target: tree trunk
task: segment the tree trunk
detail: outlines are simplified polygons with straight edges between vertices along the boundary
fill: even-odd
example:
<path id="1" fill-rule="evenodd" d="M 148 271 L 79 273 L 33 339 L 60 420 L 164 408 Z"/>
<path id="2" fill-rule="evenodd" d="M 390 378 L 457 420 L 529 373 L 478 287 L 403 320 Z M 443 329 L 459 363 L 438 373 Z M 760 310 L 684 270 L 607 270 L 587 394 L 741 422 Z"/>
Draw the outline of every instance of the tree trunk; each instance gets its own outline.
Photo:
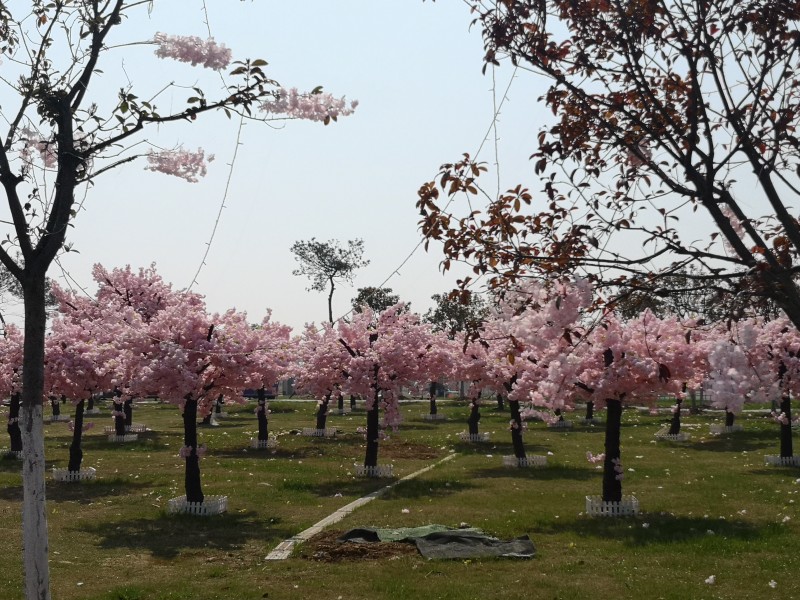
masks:
<path id="1" fill-rule="evenodd" d="M 366 453 L 364 463 L 364 467 L 377 467 L 378 463 L 379 437 L 380 433 L 379 428 L 379 413 L 380 403 L 377 388 L 374 393 L 373 406 L 367 412 Z"/>
<path id="2" fill-rule="evenodd" d="M 780 457 L 793 457 L 792 427 L 791 422 L 791 399 L 788 394 L 781 397 L 780 411 L 784 414 L 787 424 L 781 423 L 780 428 Z"/>
<path id="3" fill-rule="evenodd" d="M 223 394 L 220 394 L 217 399 L 215 403 L 215 407 L 214 412 L 217 414 L 221 414 L 224 402 L 223 398 L 224 398 Z"/>
<path id="4" fill-rule="evenodd" d="M 115 435 L 120 436 L 124 436 L 126 433 L 123 401 L 119 397 L 122 392 L 118 392 L 119 395 L 113 399 L 113 406 Z"/>
<path id="5" fill-rule="evenodd" d="M 676 406 L 673 413 L 671 420 L 670 428 L 668 432 L 669 435 L 677 435 L 680 433 L 681 423 L 681 413 L 682 399 L 678 398 L 676 401 Z"/>
<path id="6" fill-rule="evenodd" d="M 79 472 L 81 466 L 83 455 L 81 444 L 83 428 L 84 408 L 85 401 L 81 400 L 75 407 L 74 427 L 72 441 L 69 450 L 69 456 L 68 471 L 73 472 Z"/>
<path id="7" fill-rule="evenodd" d="M 266 441 L 269 439 L 268 434 L 268 417 L 267 412 L 268 408 L 267 405 L 265 389 L 262 387 L 257 391 L 258 405 L 257 411 L 258 429 L 258 441 Z"/>
<path id="8" fill-rule="evenodd" d="M 351 410 L 354 410 L 356 407 L 356 396 L 351 394 L 350 397 L 350 406 Z"/>
<path id="9" fill-rule="evenodd" d="M 316 415 L 316 429 L 320 430 L 324 430 L 326 426 L 328 412 L 328 408 L 331 394 L 329 392 L 320 403 Z"/>
<path id="10" fill-rule="evenodd" d="M 133 423 L 132 420 L 132 399 L 126 399 L 123 405 L 124 419 L 124 423 L 126 431 L 129 431 Z"/>
<path id="11" fill-rule="evenodd" d="M 53 417 L 59 417 L 61 413 L 60 412 L 60 404 L 57 398 L 51 395 L 50 400 L 51 408 Z"/>
<path id="12" fill-rule="evenodd" d="M 343 394 L 339 391 L 337 398 L 337 407 L 340 413 L 340 414 L 344 412 L 344 399 Z"/>
<path id="13" fill-rule="evenodd" d="M 586 404 L 586 415 L 585 417 L 586 421 L 591 421 L 593 420 L 594 408 L 594 402 L 589 400 Z"/>
<path id="14" fill-rule="evenodd" d="M 185 404 L 183 413 L 184 431 L 184 446 L 189 448 L 189 454 L 185 458 L 185 490 L 187 502 L 203 503 L 204 497 L 201 487 L 201 483 L 199 463 L 199 457 L 197 453 L 197 426 L 196 422 L 197 414 L 197 401 L 188 397 Z"/>
<path id="15" fill-rule="evenodd" d="M 560 408 L 556 408 L 554 412 L 557 417 L 559 422 L 563 422 L 564 420 L 564 418 L 562 412 Z"/>
<path id="16" fill-rule="evenodd" d="M 91 411 L 94 409 L 94 405 L 95 399 L 94 401 L 94 396 L 92 393 L 88 399 L 87 407 L 87 411 Z"/>
<path id="17" fill-rule="evenodd" d="M 332 305 L 332 300 L 334 292 L 335 286 L 333 277 L 329 279 L 331 286 L 330 292 L 328 298 L 328 303 L 329 321 L 332 325 L 334 322 L 333 318 Z"/>
<path id="18" fill-rule="evenodd" d="M 46 319 L 45 300 L 45 280 L 44 271 L 38 276 L 28 271 L 26 265 L 26 276 L 22 282 L 25 312 L 22 384 L 22 423 L 21 428 L 23 447 L 23 508 L 22 512 L 23 534 L 23 563 L 25 571 L 25 596 L 27 600 L 49 600 L 48 536 L 46 510 L 44 435 L 43 427 L 44 355 Z"/>
<path id="19" fill-rule="evenodd" d="M 430 398 L 429 403 L 429 414 L 432 415 L 437 415 L 437 408 L 436 397 L 435 395 Z"/>
<path id="20" fill-rule="evenodd" d="M 504 399 L 503 395 L 498 393 L 497 396 L 496 401 L 497 399 L 497 405 L 496 410 L 500 411 L 504 411 L 505 409 Z"/>
<path id="21" fill-rule="evenodd" d="M 621 477 L 620 447 L 622 402 L 618 399 L 607 399 L 605 442 L 605 454 L 603 476 L 603 501 L 610 502 L 619 502 L 622 498 L 622 488 Z"/>
<path id="22" fill-rule="evenodd" d="M 470 408 L 470 415 L 467 422 L 469 429 L 469 434 L 477 436 L 479 433 L 479 425 L 480 417 L 479 406 L 477 401 L 472 401 Z"/>
<path id="23" fill-rule="evenodd" d="M 522 435 L 522 421 L 519 408 L 519 401 L 509 400 L 509 406 L 512 420 L 511 429 L 511 435 L 514 454 L 517 459 L 522 459 L 526 458 Z"/>
<path id="24" fill-rule="evenodd" d="M 697 405 L 697 395 L 696 390 L 692 389 L 689 392 L 691 402 L 689 411 L 691 415 L 695 415 L 699 414 L 699 409 Z"/>
<path id="25" fill-rule="evenodd" d="M 20 394 L 16 392 L 11 395 L 11 399 L 9 413 L 9 418 L 7 428 L 8 433 L 10 437 L 10 450 L 13 452 L 20 452 L 23 450 L 22 443 L 22 436 L 19 423 L 20 405 Z"/>
<path id="26" fill-rule="evenodd" d="M 735 419 L 735 414 L 732 412 L 726 410 L 725 415 L 725 426 L 727 427 L 731 427 L 734 425 Z"/>

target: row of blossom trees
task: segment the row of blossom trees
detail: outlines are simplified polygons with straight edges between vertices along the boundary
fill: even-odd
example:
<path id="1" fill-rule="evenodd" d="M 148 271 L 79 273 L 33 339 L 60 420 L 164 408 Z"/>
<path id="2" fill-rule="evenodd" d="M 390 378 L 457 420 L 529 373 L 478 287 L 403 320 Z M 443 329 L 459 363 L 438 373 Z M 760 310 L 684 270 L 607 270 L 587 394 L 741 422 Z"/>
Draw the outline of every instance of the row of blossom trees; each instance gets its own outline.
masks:
<path id="1" fill-rule="evenodd" d="M 116 427 L 124 434 L 123 403 L 152 394 L 181 408 L 184 427 L 185 488 L 188 502 L 203 502 L 199 463 L 203 448 L 198 444 L 197 419 L 209 414 L 220 394 L 236 402 L 247 387 L 260 390 L 258 408 L 259 440 L 267 440 L 267 409 L 264 391 L 286 376 L 297 377 L 297 389 L 318 399 L 317 429 L 324 429 L 330 398 L 348 394 L 363 397 L 366 410 L 366 468 L 377 468 L 379 443 L 384 430 L 401 424 L 399 401 L 404 387 L 443 378 L 470 381 L 470 433 L 478 434 L 479 400 L 482 390 L 505 396 L 511 409 L 510 437 L 517 460 L 527 459 L 522 435 L 525 417 L 559 414 L 581 403 L 607 408 L 603 494 L 606 501 L 621 500 L 620 426 L 623 404 L 648 404 L 660 393 L 676 397 L 670 433 L 680 432 L 681 402 L 686 392 L 710 381 L 712 401 L 730 415 L 728 425 L 746 402 L 781 399 L 781 410 L 774 415 L 781 425 L 781 456 L 792 457 L 790 394 L 796 392 L 800 362 L 800 337 L 788 322 L 751 320 L 724 326 L 704 326 L 671 318 L 660 319 L 647 312 L 628 322 L 592 309 L 592 290 L 586 281 L 565 279 L 548 285 L 529 283 L 503 296 L 475 336 L 454 340 L 434 331 L 401 303 L 377 314 L 367 309 L 338 324 L 308 325 L 302 335 L 293 338 L 289 327 L 273 322 L 268 314 L 256 327 L 238 310 L 210 314 L 199 294 L 173 290 L 152 267 L 135 271 L 130 268 L 108 270 L 98 264 L 93 271 L 99 289 L 92 299 L 54 287 L 60 308 L 46 343 L 45 395 L 69 398 L 76 406 L 68 470 L 80 471 L 84 403 L 98 392 L 114 390 Z M 13 398 L 8 427 L 12 450 L 21 450 L 15 401 L 22 368 L 22 334 L 11 326 L 0 346 L 0 392 Z"/>

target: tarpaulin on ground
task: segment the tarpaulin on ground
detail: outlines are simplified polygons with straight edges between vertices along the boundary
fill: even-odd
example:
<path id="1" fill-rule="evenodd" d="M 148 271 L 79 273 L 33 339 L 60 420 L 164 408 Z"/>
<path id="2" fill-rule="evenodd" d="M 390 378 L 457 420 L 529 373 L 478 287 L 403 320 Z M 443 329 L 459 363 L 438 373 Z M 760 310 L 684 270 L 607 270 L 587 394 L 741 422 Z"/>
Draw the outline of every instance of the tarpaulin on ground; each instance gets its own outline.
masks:
<path id="1" fill-rule="evenodd" d="M 420 554 L 426 558 L 455 559 L 466 559 L 486 557 L 531 558 L 535 555 L 535 547 L 527 535 L 510 540 L 503 540 L 490 536 L 476 528 L 453 528 L 441 525 L 429 525 L 420 527 L 386 529 L 372 528 L 359 528 L 350 530 L 337 539 L 341 542 L 369 543 L 374 542 L 403 542 L 415 544 Z"/>

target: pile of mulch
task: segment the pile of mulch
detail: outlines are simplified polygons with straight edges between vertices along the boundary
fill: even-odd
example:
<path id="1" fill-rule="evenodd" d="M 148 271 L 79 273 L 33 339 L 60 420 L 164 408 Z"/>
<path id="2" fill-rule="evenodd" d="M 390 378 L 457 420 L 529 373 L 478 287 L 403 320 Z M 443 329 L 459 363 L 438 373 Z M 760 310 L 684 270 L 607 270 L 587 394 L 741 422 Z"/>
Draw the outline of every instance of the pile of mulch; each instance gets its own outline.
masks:
<path id="1" fill-rule="evenodd" d="M 420 556 L 416 548 L 413 544 L 397 542 L 378 542 L 365 544 L 359 543 L 347 543 L 339 542 L 338 538 L 344 534 L 344 530 L 330 530 L 318 534 L 300 546 L 300 556 L 305 559 L 323 562 L 333 562 L 367 560 L 382 560 L 407 556 Z"/>

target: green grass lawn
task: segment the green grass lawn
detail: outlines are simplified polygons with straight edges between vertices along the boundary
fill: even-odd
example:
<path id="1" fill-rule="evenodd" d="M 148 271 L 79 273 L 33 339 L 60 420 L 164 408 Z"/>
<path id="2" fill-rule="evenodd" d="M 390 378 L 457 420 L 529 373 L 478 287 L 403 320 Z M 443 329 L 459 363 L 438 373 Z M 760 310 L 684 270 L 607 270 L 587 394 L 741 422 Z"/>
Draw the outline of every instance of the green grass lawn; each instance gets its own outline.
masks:
<path id="1" fill-rule="evenodd" d="M 333 527 L 338 531 L 360 526 L 472 525 L 504 539 L 528 534 L 538 549 L 534 560 L 429 561 L 407 553 L 333 562 L 314 560 L 313 541 L 284 561 L 265 561 L 265 556 L 281 541 L 303 530 L 353 500 L 386 485 L 388 480 L 354 478 L 351 466 L 363 460 L 363 438 L 355 429 L 365 424 L 365 412 L 329 417 L 329 425 L 343 431 L 334 439 L 304 438 L 291 432 L 313 425 L 314 404 L 274 401 L 269 426 L 280 442 L 275 450 L 250 450 L 249 441 L 258 428 L 252 405 L 227 408 L 230 416 L 217 427 L 200 429 L 200 439 L 209 449 L 201 464 L 205 494 L 230 496 L 228 513 L 208 518 L 166 515 L 167 499 L 183 494 L 182 431 L 177 407 L 148 403 L 136 408 L 133 421 L 154 429 L 132 444 L 107 443 L 101 427 L 111 424 L 108 410 L 85 435 L 84 466 L 98 468 L 97 481 L 67 484 L 47 481 L 52 592 L 55 600 L 368 599 L 655 598 L 800 598 L 800 539 L 799 533 L 800 469 L 764 467 L 763 455 L 778 453 L 778 426 L 770 419 L 755 415 L 738 420 L 746 430 L 726 436 L 710 436 L 708 424 L 721 421 L 721 415 L 685 416 L 684 425 L 692 440 L 683 443 L 655 442 L 653 435 L 668 419 L 626 410 L 623 415 L 624 494 L 636 494 L 643 513 L 636 518 L 600 519 L 584 516 L 585 495 L 601 493 L 601 473 L 584 456 L 603 451 L 603 426 L 560 431 L 532 422 L 525 436 L 528 454 L 548 454 L 549 466 L 541 469 L 502 468 L 501 457 L 511 452 L 507 413 L 496 412 L 491 402 L 483 410 L 481 430 L 491 432 L 491 443 L 463 444 L 457 434 L 466 429 L 467 407 L 452 400 L 439 403 L 447 422 L 424 422 L 427 404 L 404 404 L 405 424 L 380 446 L 380 464 L 394 464 L 395 480 L 455 452 L 455 457 L 361 508 Z M 0 460 L 0 550 L 5 566 L 0 577 L 0 600 L 22 598 L 20 463 L 13 460 Z M 45 426 L 48 469 L 67 465 L 70 432 L 65 424 L 49 424 Z"/>

